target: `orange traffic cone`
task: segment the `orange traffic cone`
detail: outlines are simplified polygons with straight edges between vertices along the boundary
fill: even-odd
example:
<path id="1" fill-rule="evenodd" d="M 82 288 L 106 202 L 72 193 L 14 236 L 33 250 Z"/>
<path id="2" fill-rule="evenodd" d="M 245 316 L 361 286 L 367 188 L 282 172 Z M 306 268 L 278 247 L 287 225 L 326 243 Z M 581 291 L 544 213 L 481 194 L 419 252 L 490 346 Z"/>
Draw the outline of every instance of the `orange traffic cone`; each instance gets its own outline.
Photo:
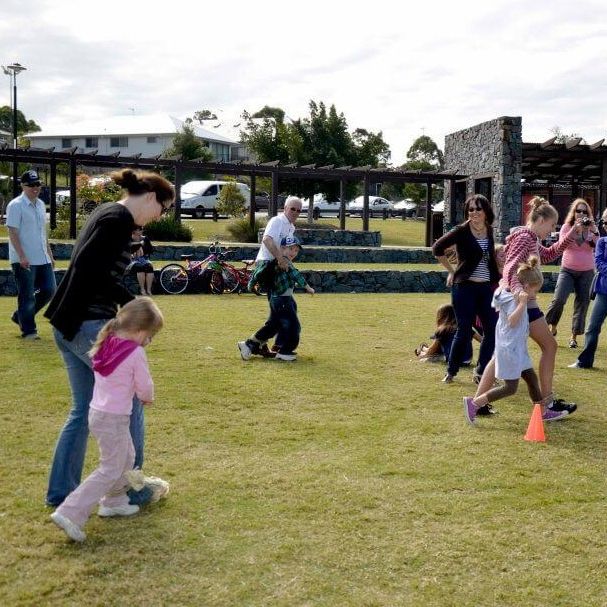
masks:
<path id="1" fill-rule="evenodd" d="M 541 405 L 535 402 L 527 431 L 524 437 L 526 441 L 545 442 L 546 440 L 543 424 Z"/>

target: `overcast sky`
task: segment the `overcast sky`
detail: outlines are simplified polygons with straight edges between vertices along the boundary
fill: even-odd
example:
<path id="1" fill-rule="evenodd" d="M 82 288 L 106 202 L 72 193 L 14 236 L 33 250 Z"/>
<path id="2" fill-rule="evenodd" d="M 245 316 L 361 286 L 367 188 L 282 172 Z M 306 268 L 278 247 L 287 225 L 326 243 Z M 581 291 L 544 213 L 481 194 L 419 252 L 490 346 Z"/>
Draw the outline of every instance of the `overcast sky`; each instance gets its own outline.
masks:
<path id="1" fill-rule="evenodd" d="M 118 115 L 164 113 L 184 119 L 200 109 L 211 109 L 228 121 L 236 121 L 243 109 L 254 112 L 266 104 L 283 108 L 292 119 L 307 115 L 309 99 L 334 104 L 346 116 L 349 127 L 383 132 L 395 164 L 401 164 L 412 141 L 424 132 L 444 148 L 444 135 L 502 115 L 522 116 L 524 141 L 545 141 L 556 124 L 566 133 L 579 132 L 590 143 L 607 136 L 606 68 L 607 46 L 607 2 L 603 0 L 473 0 L 389 1 L 350 3 L 309 0 L 305 2 L 232 0 L 215 4 L 185 0 L 155 1 L 106 0 L 94 4 L 69 0 L 2 0 L 0 4 L 0 62 L 5 65 L 17 61 L 28 68 L 18 76 L 18 107 L 44 129 L 59 124 Z M 0 105 L 9 105 L 10 78 L 0 73 Z"/>

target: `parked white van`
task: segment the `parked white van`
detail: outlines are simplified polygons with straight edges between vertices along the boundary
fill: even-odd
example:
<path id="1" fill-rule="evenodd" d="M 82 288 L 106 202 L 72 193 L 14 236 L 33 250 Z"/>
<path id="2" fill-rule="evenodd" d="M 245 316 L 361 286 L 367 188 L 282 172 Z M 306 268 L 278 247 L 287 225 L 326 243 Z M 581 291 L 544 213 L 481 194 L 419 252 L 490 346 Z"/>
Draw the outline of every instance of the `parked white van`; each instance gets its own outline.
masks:
<path id="1" fill-rule="evenodd" d="M 185 215 L 190 215 L 196 218 L 203 218 L 207 213 L 211 213 L 216 206 L 219 198 L 219 194 L 221 190 L 228 182 L 224 181 L 191 181 L 184 184 L 180 189 L 181 205 L 181 213 Z M 250 190 L 249 185 L 237 182 L 236 184 L 245 199 L 245 207 L 249 209 L 250 203 Z"/>

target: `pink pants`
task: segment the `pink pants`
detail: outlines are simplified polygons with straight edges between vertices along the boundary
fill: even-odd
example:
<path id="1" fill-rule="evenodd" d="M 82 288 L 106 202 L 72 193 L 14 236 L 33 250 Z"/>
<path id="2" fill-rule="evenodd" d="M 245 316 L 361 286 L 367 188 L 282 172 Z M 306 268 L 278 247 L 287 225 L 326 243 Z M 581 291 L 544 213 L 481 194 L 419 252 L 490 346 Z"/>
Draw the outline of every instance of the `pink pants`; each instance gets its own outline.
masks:
<path id="1" fill-rule="evenodd" d="M 100 457 L 99 466 L 71 493 L 56 510 L 80 527 L 84 525 L 98 504 L 109 507 L 115 507 L 129 504 L 126 492 L 129 485 L 124 474 L 133 468 L 135 453 L 129 427 L 130 415 L 117 415 L 89 409 L 89 429 L 98 442 Z"/>

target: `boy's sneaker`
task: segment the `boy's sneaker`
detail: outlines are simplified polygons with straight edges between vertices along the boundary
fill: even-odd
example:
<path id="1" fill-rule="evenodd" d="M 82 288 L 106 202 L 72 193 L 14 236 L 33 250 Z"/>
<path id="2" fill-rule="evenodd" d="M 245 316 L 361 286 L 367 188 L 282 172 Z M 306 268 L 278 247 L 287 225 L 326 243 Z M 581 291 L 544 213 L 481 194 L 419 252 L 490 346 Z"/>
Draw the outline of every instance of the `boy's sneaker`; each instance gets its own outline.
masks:
<path id="1" fill-rule="evenodd" d="M 544 422 L 557 421 L 563 419 L 570 414 L 565 410 L 558 411 L 554 409 L 549 407 L 545 407 L 544 413 L 542 414 L 542 418 Z"/>
<path id="2" fill-rule="evenodd" d="M 26 335 L 23 335 L 23 339 L 28 341 L 32 341 L 39 340 L 41 339 L 38 333 L 36 332 L 31 333 Z"/>
<path id="3" fill-rule="evenodd" d="M 112 507 L 103 506 L 99 506 L 98 512 L 98 516 L 102 517 L 125 516 L 130 516 L 136 514 L 140 509 L 138 505 L 125 504 L 120 506 Z"/>
<path id="4" fill-rule="evenodd" d="M 79 526 L 66 517 L 63 516 L 57 512 L 55 512 L 49 516 L 54 524 L 55 524 L 64 531 L 69 538 L 77 542 L 82 542 L 86 539 L 86 535 Z"/>
<path id="5" fill-rule="evenodd" d="M 477 414 L 477 408 L 474 404 L 472 397 L 463 397 L 464 416 L 467 422 L 471 425 L 475 425 L 475 421 Z"/>
<path id="6" fill-rule="evenodd" d="M 477 409 L 476 414 L 478 416 L 492 416 L 498 414 L 498 411 L 494 409 L 493 408 L 490 404 L 487 404 Z"/>
<path id="7" fill-rule="evenodd" d="M 283 361 L 293 362 L 297 360 L 297 356 L 294 354 L 290 354 L 276 353 L 275 359 Z"/>
<path id="8" fill-rule="evenodd" d="M 276 352 L 272 351 L 268 348 L 267 344 L 263 344 L 259 349 L 259 353 L 262 357 L 267 358 L 275 358 L 276 356 Z"/>
<path id="9" fill-rule="evenodd" d="M 238 343 L 237 341 L 237 346 L 240 352 L 241 358 L 246 361 L 250 359 L 253 353 L 251 349 L 248 345 L 246 341 L 239 341 Z"/>
<path id="10" fill-rule="evenodd" d="M 567 402 L 560 398 L 555 400 L 546 407 L 558 412 L 562 411 L 566 411 L 568 414 L 572 414 L 577 409 L 577 405 L 575 403 L 571 403 Z"/>

